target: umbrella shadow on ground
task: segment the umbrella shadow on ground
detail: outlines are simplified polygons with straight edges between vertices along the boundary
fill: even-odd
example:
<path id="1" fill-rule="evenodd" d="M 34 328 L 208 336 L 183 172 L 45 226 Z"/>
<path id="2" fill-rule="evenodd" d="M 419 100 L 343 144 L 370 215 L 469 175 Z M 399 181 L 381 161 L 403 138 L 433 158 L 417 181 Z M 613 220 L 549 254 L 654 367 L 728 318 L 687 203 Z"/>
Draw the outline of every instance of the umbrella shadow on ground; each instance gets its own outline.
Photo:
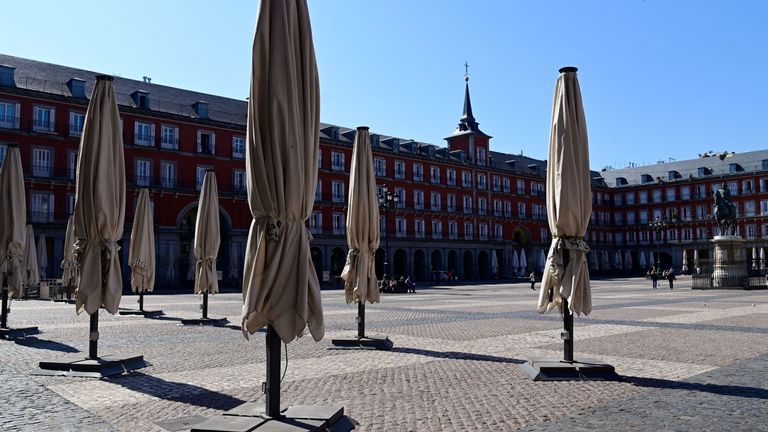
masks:
<path id="1" fill-rule="evenodd" d="M 13 342 L 19 345 L 31 348 L 70 353 L 75 353 L 80 352 L 80 350 L 70 345 L 50 340 L 35 338 L 37 337 L 26 337 L 24 338 L 13 338 Z"/>
<path id="2" fill-rule="evenodd" d="M 768 399 L 768 389 L 763 388 L 732 385 L 726 385 L 677 381 L 653 378 L 628 376 L 622 376 L 625 380 L 637 386 L 650 388 L 663 389 L 675 389 L 692 391 L 696 391 L 726 396 L 733 396 L 758 399 Z"/>
<path id="3" fill-rule="evenodd" d="M 130 373 L 130 374 L 109 378 L 107 381 L 125 388 L 134 391 L 165 400 L 183 403 L 213 409 L 227 411 L 245 403 L 246 401 L 228 395 L 191 384 L 169 381 L 153 376 L 140 373 Z"/>
<path id="4" fill-rule="evenodd" d="M 411 348 L 395 347 L 390 351 L 401 353 L 411 354 L 443 359 L 464 360 L 468 360 L 492 362 L 503 363 L 521 364 L 525 363 L 525 360 L 480 354 L 464 352 L 448 351 L 436 351 L 423 349 Z"/>

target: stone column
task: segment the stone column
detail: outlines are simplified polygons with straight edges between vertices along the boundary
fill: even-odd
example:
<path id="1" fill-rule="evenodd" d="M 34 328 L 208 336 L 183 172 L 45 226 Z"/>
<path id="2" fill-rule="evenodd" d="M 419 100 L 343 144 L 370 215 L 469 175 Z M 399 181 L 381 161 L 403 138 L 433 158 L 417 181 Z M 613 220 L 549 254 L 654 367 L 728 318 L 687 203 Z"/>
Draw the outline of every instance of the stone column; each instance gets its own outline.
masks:
<path id="1" fill-rule="evenodd" d="M 728 288 L 743 289 L 746 276 L 746 250 L 743 243 L 745 240 L 738 236 L 716 236 L 712 241 L 715 247 L 714 256 L 714 267 L 712 284 L 713 288 Z"/>

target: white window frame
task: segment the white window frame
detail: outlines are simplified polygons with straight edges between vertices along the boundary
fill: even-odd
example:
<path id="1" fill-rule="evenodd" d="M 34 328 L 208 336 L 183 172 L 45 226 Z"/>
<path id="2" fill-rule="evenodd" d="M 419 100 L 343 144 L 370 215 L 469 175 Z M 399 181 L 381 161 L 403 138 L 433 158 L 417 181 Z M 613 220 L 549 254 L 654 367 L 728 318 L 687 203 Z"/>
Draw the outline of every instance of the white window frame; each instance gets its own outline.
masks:
<path id="1" fill-rule="evenodd" d="M 310 227 L 310 234 L 322 234 L 322 212 L 312 212 L 309 223 Z"/>
<path id="2" fill-rule="evenodd" d="M 161 127 L 161 142 L 160 144 L 162 149 L 178 150 L 179 138 L 179 128 L 175 126 L 162 124 Z"/>
<path id="3" fill-rule="evenodd" d="M 74 137 L 80 137 L 82 134 L 84 125 L 85 117 L 85 113 L 81 111 L 69 111 L 69 136 Z"/>
<path id="4" fill-rule="evenodd" d="M 346 230 L 345 221 L 345 217 L 344 213 L 340 213 L 334 212 L 332 217 L 333 225 L 332 229 L 334 235 L 344 235 Z"/>
<path id="5" fill-rule="evenodd" d="M 467 214 L 471 214 L 472 212 L 472 197 L 469 195 L 464 195 L 463 198 L 463 213 Z"/>
<path id="6" fill-rule="evenodd" d="M 343 181 L 332 181 L 332 201 L 336 203 L 344 203 L 346 198 L 345 195 L 345 185 Z"/>
<path id="7" fill-rule="evenodd" d="M 241 194 L 246 192 L 246 171 L 242 169 L 233 169 L 232 174 L 232 189 L 234 193 L 241 193 Z"/>
<path id="8" fill-rule="evenodd" d="M 53 222 L 55 209 L 54 204 L 54 196 L 53 192 L 30 191 L 30 218 L 33 223 L 48 223 Z"/>
<path id="9" fill-rule="evenodd" d="M 34 105 L 33 110 L 33 130 L 36 132 L 51 133 L 55 133 L 55 108 L 48 106 Z M 41 119 L 40 117 L 43 112 L 47 112 L 47 119 Z"/>
<path id="10" fill-rule="evenodd" d="M 345 171 L 345 154 L 342 152 L 332 151 L 331 155 L 332 167 L 331 166 L 332 171 Z"/>
<path id="11" fill-rule="evenodd" d="M 414 228 L 415 238 L 420 239 L 424 239 L 425 237 L 425 224 L 424 219 L 414 219 Z"/>
<path id="12" fill-rule="evenodd" d="M 458 239 L 458 223 L 455 221 L 448 221 L 448 235 L 449 239 L 454 240 Z"/>
<path id="13" fill-rule="evenodd" d="M 152 160 L 143 158 L 135 158 L 134 170 L 135 168 L 134 175 L 136 186 L 147 187 L 151 185 L 152 173 Z"/>
<path id="14" fill-rule="evenodd" d="M 374 161 L 375 175 L 378 177 L 386 177 L 386 159 L 380 158 L 375 158 Z"/>
<path id="15" fill-rule="evenodd" d="M 34 177 L 52 177 L 53 173 L 53 167 L 54 153 L 52 149 L 43 147 L 33 147 L 32 156 L 32 173 Z"/>
<path id="16" fill-rule="evenodd" d="M 424 209 L 424 192 L 421 190 L 414 190 L 413 194 L 414 198 L 414 209 L 420 210 Z"/>
<path id="17" fill-rule="evenodd" d="M 161 188 L 172 189 L 176 188 L 177 182 L 177 163 L 174 161 L 169 161 L 161 160 L 160 169 L 160 178 Z"/>
<path id="18" fill-rule="evenodd" d="M 246 140 L 245 136 L 234 135 L 232 138 L 232 158 L 237 159 L 244 159 L 245 157 L 246 144 Z"/>
<path id="19" fill-rule="evenodd" d="M 419 181 L 419 182 L 423 181 L 423 165 L 419 163 L 413 163 L 413 181 Z"/>
<path id="20" fill-rule="evenodd" d="M 440 211 L 441 209 L 441 194 L 438 192 L 431 192 L 431 210 L 434 211 Z"/>
<path id="21" fill-rule="evenodd" d="M 140 121 L 134 121 L 134 144 L 140 146 L 150 147 L 154 145 L 154 139 L 155 125 L 151 123 Z"/>
<path id="22" fill-rule="evenodd" d="M 441 181 L 440 176 L 440 167 L 438 166 L 430 166 L 430 182 L 433 184 L 440 184 Z"/>
<path id="23" fill-rule="evenodd" d="M 456 171 L 453 169 L 446 169 L 446 173 L 447 185 L 451 186 L 455 186 L 456 184 Z"/>
<path id="24" fill-rule="evenodd" d="M 430 222 L 432 222 L 432 238 L 435 239 L 442 239 L 442 221 L 435 219 L 434 219 Z"/>
<path id="25" fill-rule="evenodd" d="M 197 130 L 197 153 L 201 154 L 212 155 L 216 155 L 216 144 L 215 140 L 216 136 L 215 132 L 210 130 Z M 210 138 L 210 152 L 204 151 L 202 143 L 202 139 L 204 135 L 208 135 Z"/>
<path id="26" fill-rule="evenodd" d="M 399 238 L 403 238 L 407 236 L 407 230 L 406 219 L 404 218 L 397 218 L 395 219 L 396 231 L 396 237 Z"/>
<path id="27" fill-rule="evenodd" d="M 404 179 L 405 177 L 405 162 L 401 160 L 395 160 L 395 163 L 394 168 L 395 166 L 394 177 L 396 179 Z"/>
<path id="28" fill-rule="evenodd" d="M 15 102 L 0 100 L 0 128 L 7 129 L 20 129 L 20 104 Z"/>
<path id="29" fill-rule="evenodd" d="M 474 226 L 472 222 L 465 222 L 464 225 L 464 239 L 467 240 L 473 240 L 473 230 Z"/>

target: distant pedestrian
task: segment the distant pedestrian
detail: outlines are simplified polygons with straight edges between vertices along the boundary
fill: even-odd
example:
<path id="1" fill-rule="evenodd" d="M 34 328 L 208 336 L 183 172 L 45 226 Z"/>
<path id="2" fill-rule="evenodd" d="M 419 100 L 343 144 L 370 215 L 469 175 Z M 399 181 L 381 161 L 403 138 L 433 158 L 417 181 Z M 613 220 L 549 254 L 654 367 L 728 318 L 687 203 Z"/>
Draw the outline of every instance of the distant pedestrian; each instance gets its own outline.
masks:
<path id="1" fill-rule="evenodd" d="M 534 285 L 535 287 L 535 273 L 536 272 L 532 271 L 529 276 L 529 278 L 531 286 L 531 290 L 535 290 Z"/>
<path id="2" fill-rule="evenodd" d="M 657 289 L 658 280 L 659 276 L 655 269 L 656 268 L 652 268 L 650 274 L 652 282 L 652 289 Z"/>
<path id="3" fill-rule="evenodd" d="M 407 292 L 410 292 L 415 293 L 415 284 L 411 279 L 409 275 L 405 280 L 405 283 Z"/>
<path id="4" fill-rule="evenodd" d="M 667 273 L 667 278 L 669 285 L 670 290 L 674 289 L 673 288 L 673 284 L 676 279 L 673 269 L 670 269 Z"/>

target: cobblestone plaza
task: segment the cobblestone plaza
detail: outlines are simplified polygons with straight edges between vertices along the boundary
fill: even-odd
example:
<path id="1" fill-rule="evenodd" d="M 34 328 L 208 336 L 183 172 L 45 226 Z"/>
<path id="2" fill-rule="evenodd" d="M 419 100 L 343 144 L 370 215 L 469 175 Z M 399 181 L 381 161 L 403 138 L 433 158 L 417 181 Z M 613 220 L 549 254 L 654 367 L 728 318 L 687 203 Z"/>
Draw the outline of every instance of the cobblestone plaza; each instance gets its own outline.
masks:
<path id="1" fill-rule="evenodd" d="M 288 368 L 282 386 L 283 405 L 338 402 L 361 431 L 591 430 L 766 430 L 768 426 L 768 291 L 691 291 L 689 278 L 681 277 L 673 290 L 652 290 L 645 279 L 593 280 L 593 314 L 575 319 L 575 357 L 601 360 L 613 365 L 625 381 L 531 382 L 521 367 L 529 358 L 562 357 L 561 322 L 559 314 L 538 315 L 535 310 L 538 292 L 530 291 L 527 283 L 418 288 L 417 294 L 385 295 L 381 303 L 367 307 L 367 332 L 388 335 L 396 345 L 392 351 L 332 349 L 331 338 L 354 335 L 356 307 L 344 304 L 343 291 L 323 291 L 326 337 L 317 344 L 308 335 L 288 345 Z M 147 295 L 146 308 L 161 308 L 166 314 L 157 319 L 101 314 L 100 353 L 141 353 L 151 366 L 129 374 L 106 379 L 30 376 L 37 362 L 87 350 L 88 316 L 76 316 L 72 305 L 40 301 L 14 301 L 10 318 L 12 326 L 39 325 L 41 335 L 10 341 L 0 340 L 0 374 L 3 384 L 0 430 L 59 431 L 162 431 L 184 416 L 190 424 L 250 401 L 263 401 L 261 386 L 265 373 L 264 337 L 260 332 L 245 341 L 239 328 L 241 294 L 219 294 L 210 299 L 210 316 L 227 316 L 232 324 L 225 327 L 180 327 L 179 319 L 199 316 L 197 295 Z M 123 296 L 123 307 L 134 307 L 135 296 Z"/>

